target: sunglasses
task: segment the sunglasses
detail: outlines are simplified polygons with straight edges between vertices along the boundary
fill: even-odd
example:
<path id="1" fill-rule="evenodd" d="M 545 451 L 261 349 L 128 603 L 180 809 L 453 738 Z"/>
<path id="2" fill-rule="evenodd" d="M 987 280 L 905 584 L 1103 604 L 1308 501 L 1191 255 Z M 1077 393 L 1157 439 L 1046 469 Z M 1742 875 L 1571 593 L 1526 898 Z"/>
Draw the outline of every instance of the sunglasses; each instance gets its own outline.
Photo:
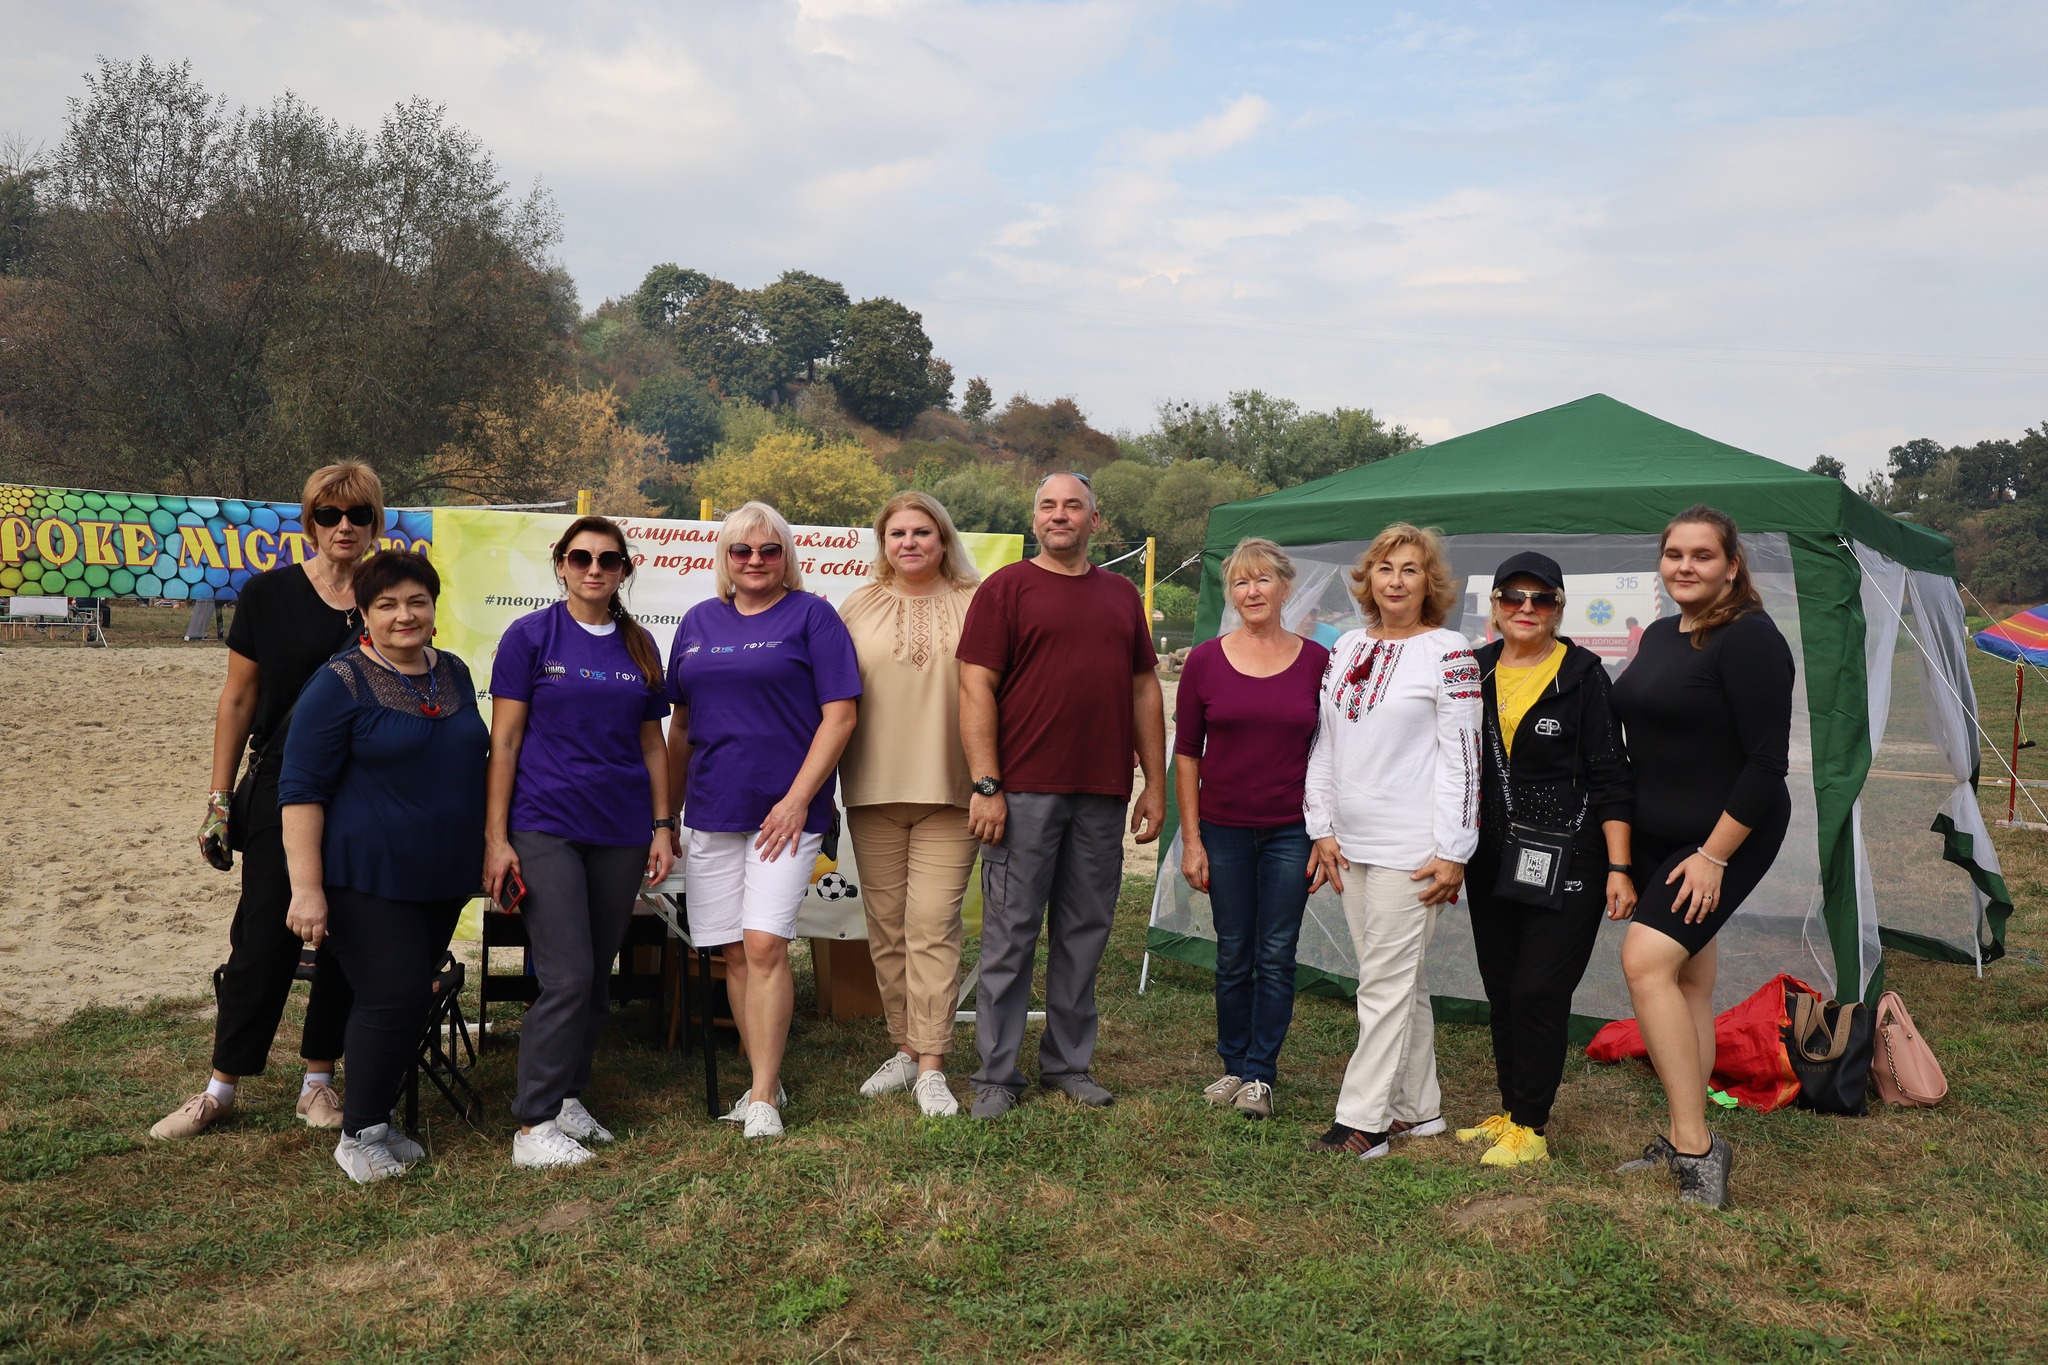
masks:
<path id="1" fill-rule="evenodd" d="M 332 528 L 340 524 L 344 517 L 354 526 L 365 527 L 370 525 L 374 517 L 374 508 L 368 504 L 357 504 L 344 509 L 330 504 L 314 507 L 312 516 L 314 523 L 323 528 Z"/>
<path id="2" fill-rule="evenodd" d="M 736 561 L 746 561 L 757 557 L 764 563 L 775 563 L 782 559 L 785 549 L 779 542 L 755 546 L 743 543 L 734 543 L 729 548 L 729 556 Z"/>
<path id="3" fill-rule="evenodd" d="M 1554 610 L 1561 606 L 1563 598 L 1561 593 L 1553 590 L 1499 589 L 1491 594 L 1497 602 L 1513 607 L 1530 604 L 1541 610 Z"/>
<path id="4" fill-rule="evenodd" d="M 594 555 L 588 549 L 578 548 L 565 552 L 564 561 L 570 568 L 579 572 L 587 572 L 594 561 L 599 570 L 606 573 L 619 572 L 625 565 L 625 556 L 617 550 L 602 551 Z"/>

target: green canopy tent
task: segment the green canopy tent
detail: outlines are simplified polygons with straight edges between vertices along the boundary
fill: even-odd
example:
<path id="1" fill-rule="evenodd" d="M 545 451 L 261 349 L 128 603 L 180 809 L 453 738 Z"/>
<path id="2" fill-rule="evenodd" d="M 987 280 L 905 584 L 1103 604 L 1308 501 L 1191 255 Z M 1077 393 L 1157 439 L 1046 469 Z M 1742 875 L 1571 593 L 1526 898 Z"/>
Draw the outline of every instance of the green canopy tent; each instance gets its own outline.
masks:
<path id="1" fill-rule="evenodd" d="M 1221 563 L 1243 536 L 1265 536 L 1288 547 L 1299 574 L 1285 617 L 1291 627 L 1358 625 L 1347 572 L 1376 532 L 1396 520 L 1442 529 L 1465 595 L 1450 625 L 1483 640 L 1491 570 L 1514 549 L 1537 548 L 1557 559 L 1568 577 L 1565 632 L 1624 668 L 1640 626 L 1673 610 L 1656 575 L 1657 534 L 1677 511 L 1704 501 L 1738 520 L 1759 589 L 1799 660 L 1792 749 L 1793 825 L 1773 872 L 1720 936 L 1720 1007 L 1735 1002 L 1778 971 L 1791 971 L 1844 997 L 1875 996 L 1882 945 L 1977 965 L 1999 955 L 2010 901 L 1976 798 L 1978 733 L 1951 542 L 1876 509 L 1838 480 L 1803 472 L 1676 426 L 1600 394 L 1212 513 L 1204 550 L 1197 640 L 1231 627 L 1219 580 Z M 1163 852 L 1148 951 L 1214 969 L 1214 933 L 1206 900 L 1180 877 L 1177 843 Z M 1336 898 L 1325 892 L 1312 899 L 1300 950 L 1303 987 L 1350 994 L 1353 951 Z M 1431 954 L 1430 987 L 1445 1017 L 1473 1017 L 1482 993 L 1471 954 L 1469 923 L 1461 912 L 1443 916 Z M 1622 926 L 1609 925 L 1573 1007 L 1587 1021 L 1630 1014 L 1618 960 Z"/>

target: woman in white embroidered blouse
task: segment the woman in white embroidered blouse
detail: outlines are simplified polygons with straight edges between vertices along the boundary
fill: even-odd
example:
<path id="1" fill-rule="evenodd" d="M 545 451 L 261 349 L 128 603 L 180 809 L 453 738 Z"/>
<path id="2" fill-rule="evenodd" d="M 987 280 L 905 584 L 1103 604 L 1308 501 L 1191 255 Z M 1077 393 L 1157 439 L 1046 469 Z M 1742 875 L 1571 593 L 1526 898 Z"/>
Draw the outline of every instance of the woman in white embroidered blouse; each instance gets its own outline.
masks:
<path id="1" fill-rule="evenodd" d="M 1343 634 L 1333 648 L 1320 693 L 1318 734 L 1309 762 L 1305 800 L 1307 831 L 1316 842 L 1309 869 L 1314 887 L 1327 882 L 1340 893 L 1357 960 L 1359 1041 L 1348 1063 L 1333 1124 L 1311 1149 L 1374 1158 L 1387 1153 L 1391 1139 L 1444 1133 L 1435 1063 L 1430 999 L 1425 981 L 1425 953 L 1441 906 L 1455 902 L 1477 840 L 1479 815 L 1481 682 L 1468 641 L 1443 625 L 1457 596 L 1440 533 L 1397 523 L 1382 532 L 1361 557 L 1351 579 L 1367 627 Z"/>
<path id="2" fill-rule="evenodd" d="M 841 765 L 843 797 L 876 976 L 891 1040 L 897 1048 L 860 1088 L 868 1096 L 912 1089 L 923 1114 L 948 1117 L 958 1112 L 942 1067 L 952 1044 L 962 941 L 962 901 L 979 843 L 968 827 L 970 779 L 960 738 L 958 640 L 979 576 L 944 506 L 922 492 L 908 491 L 891 498 L 877 517 L 874 581 L 851 596 L 840 610 L 858 655 L 864 705 Z"/>

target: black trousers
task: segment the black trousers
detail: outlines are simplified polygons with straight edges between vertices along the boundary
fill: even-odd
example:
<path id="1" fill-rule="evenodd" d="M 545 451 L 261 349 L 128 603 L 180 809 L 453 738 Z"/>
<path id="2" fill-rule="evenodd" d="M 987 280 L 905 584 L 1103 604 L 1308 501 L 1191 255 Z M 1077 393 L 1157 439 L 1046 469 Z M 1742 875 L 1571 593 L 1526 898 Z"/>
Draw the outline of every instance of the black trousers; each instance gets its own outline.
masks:
<path id="1" fill-rule="evenodd" d="M 229 961 L 215 973 L 217 1015 L 212 1067 L 223 1074 L 239 1077 L 263 1074 L 298 964 L 303 942 L 286 927 L 290 887 L 277 800 L 277 773 L 259 772 L 251 828 L 238 832 L 237 841 L 243 844 L 240 895 L 231 928 Z M 342 1056 L 353 995 L 333 953 L 323 946 L 318 955 L 299 1050 L 304 1059 L 333 1060 Z"/>
<path id="2" fill-rule="evenodd" d="M 440 901 L 399 901 L 331 885 L 326 888 L 329 913 L 327 946 L 335 951 L 354 991 L 354 1005 L 347 1022 L 346 1041 L 351 1073 L 344 1101 L 343 1133 L 355 1137 L 364 1128 L 389 1122 L 418 1049 L 433 1003 L 433 985 L 466 897 Z"/>
<path id="3" fill-rule="evenodd" d="M 1587 967 L 1605 911 L 1605 851 L 1577 853 L 1564 905 L 1551 911 L 1493 895 L 1499 865 L 1498 852 L 1484 849 L 1472 860 L 1466 881 L 1477 962 L 1489 1003 L 1492 1040 L 1503 1109 L 1515 1123 L 1536 1129 L 1547 1125 L 1562 1077 L 1567 1050 L 1571 999 Z"/>

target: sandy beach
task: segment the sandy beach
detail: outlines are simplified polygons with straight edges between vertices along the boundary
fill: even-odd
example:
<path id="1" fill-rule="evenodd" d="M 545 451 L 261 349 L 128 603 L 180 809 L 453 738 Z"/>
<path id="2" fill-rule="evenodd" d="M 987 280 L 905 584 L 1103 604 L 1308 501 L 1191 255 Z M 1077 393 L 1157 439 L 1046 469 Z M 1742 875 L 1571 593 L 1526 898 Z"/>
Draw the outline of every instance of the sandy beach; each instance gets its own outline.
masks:
<path id="1" fill-rule="evenodd" d="M 239 878 L 215 871 L 200 858 L 194 843 L 209 780 L 212 718 L 226 662 L 220 647 L 0 648 L 0 834 L 0 1029 L 58 1019 L 85 1005 L 131 1006 L 159 997 L 208 996 L 212 971 L 225 957 Z M 1127 869 L 1150 876 L 1157 851 L 1127 840 Z M 1167 707 L 1171 715 L 1173 680 L 1167 679 Z"/>

